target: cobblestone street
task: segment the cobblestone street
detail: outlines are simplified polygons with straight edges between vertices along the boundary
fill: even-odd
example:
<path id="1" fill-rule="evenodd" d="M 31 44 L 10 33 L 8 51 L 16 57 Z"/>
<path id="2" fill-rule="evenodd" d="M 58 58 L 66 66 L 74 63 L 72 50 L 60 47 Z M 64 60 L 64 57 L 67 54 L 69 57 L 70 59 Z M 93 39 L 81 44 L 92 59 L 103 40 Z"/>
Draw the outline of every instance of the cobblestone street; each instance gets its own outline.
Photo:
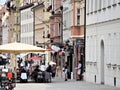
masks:
<path id="1" fill-rule="evenodd" d="M 56 78 L 51 82 L 53 83 L 17 83 L 17 85 L 15 89 L 16 90 L 120 90 L 120 88 L 117 88 L 115 87 L 102 85 L 89 83 L 84 81 L 78 81 L 72 80 L 64 81 L 64 79 Z"/>

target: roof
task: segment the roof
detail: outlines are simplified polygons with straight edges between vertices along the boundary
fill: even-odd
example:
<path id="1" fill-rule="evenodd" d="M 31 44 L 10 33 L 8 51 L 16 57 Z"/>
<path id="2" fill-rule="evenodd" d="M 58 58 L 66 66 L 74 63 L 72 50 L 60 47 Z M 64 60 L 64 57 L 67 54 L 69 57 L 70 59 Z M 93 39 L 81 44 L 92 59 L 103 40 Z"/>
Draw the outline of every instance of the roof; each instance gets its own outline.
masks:
<path id="1" fill-rule="evenodd" d="M 20 6 L 20 10 L 23 10 L 33 6 L 35 4 L 31 3 L 29 4 L 27 4 L 21 7 Z"/>
<path id="2" fill-rule="evenodd" d="M 41 8 L 39 7 L 44 7 L 44 2 L 40 2 L 42 3 L 39 3 L 32 8 L 32 9 Z"/>

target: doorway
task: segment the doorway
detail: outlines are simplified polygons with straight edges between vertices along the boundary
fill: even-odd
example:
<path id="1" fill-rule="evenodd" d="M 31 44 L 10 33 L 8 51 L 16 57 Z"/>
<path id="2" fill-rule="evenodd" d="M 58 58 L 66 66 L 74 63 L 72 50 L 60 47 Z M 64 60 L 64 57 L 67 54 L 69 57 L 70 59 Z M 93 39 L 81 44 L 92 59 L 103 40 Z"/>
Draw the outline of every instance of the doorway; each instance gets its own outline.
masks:
<path id="1" fill-rule="evenodd" d="M 100 69 L 101 73 L 100 71 L 101 75 L 101 84 L 104 84 L 104 43 L 102 39 L 101 44 L 101 60 L 100 67 L 101 71 Z"/>

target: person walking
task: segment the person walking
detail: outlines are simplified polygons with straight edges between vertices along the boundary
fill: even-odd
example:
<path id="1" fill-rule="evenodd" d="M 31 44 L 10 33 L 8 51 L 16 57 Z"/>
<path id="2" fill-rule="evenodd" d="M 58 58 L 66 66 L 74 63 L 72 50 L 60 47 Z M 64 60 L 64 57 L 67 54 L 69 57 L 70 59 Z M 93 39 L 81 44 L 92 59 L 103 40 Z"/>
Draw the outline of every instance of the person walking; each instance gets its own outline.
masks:
<path id="1" fill-rule="evenodd" d="M 76 67 L 78 76 L 78 79 L 76 80 L 81 80 L 81 68 L 82 66 L 81 61 L 78 61 L 78 66 Z"/>
<path id="2" fill-rule="evenodd" d="M 65 62 L 63 72 L 64 72 L 65 80 L 66 82 L 68 79 L 68 75 L 67 77 L 68 69 L 67 62 Z"/>
<path id="3" fill-rule="evenodd" d="M 53 65 L 52 68 L 52 78 L 54 78 L 56 74 L 56 65 Z"/>
<path id="4" fill-rule="evenodd" d="M 10 70 L 7 74 L 7 78 L 10 80 L 12 80 L 13 76 L 13 74 Z"/>

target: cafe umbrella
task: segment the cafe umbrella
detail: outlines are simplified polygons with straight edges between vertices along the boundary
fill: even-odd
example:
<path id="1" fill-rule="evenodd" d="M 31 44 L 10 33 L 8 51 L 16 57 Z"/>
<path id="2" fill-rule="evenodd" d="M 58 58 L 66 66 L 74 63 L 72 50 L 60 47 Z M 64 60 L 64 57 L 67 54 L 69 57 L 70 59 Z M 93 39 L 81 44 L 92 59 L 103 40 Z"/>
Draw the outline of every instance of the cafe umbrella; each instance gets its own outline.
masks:
<path id="1" fill-rule="evenodd" d="M 17 54 L 21 53 L 34 52 L 44 52 L 45 50 L 46 49 L 35 46 L 27 44 L 15 42 L 14 43 L 10 43 L 2 45 L 0 45 L 0 52 L 10 53 Z"/>
<path id="2" fill-rule="evenodd" d="M 27 53 L 27 52 L 45 52 L 45 49 L 44 48 L 41 48 L 33 45 L 25 44 L 24 43 L 14 42 L 13 43 L 8 43 L 8 44 L 0 45 L 0 53 L 10 53 L 16 56 L 14 56 L 15 58 L 14 58 L 15 60 L 17 59 L 17 55 L 21 53 Z M 16 70 L 16 61 L 14 61 L 15 62 L 15 67 L 14 67 L 14 70 Z M 15 74 L 16 74 L 16 73 Z M 16 76 L 16 75 L 15 75 Z"/>

